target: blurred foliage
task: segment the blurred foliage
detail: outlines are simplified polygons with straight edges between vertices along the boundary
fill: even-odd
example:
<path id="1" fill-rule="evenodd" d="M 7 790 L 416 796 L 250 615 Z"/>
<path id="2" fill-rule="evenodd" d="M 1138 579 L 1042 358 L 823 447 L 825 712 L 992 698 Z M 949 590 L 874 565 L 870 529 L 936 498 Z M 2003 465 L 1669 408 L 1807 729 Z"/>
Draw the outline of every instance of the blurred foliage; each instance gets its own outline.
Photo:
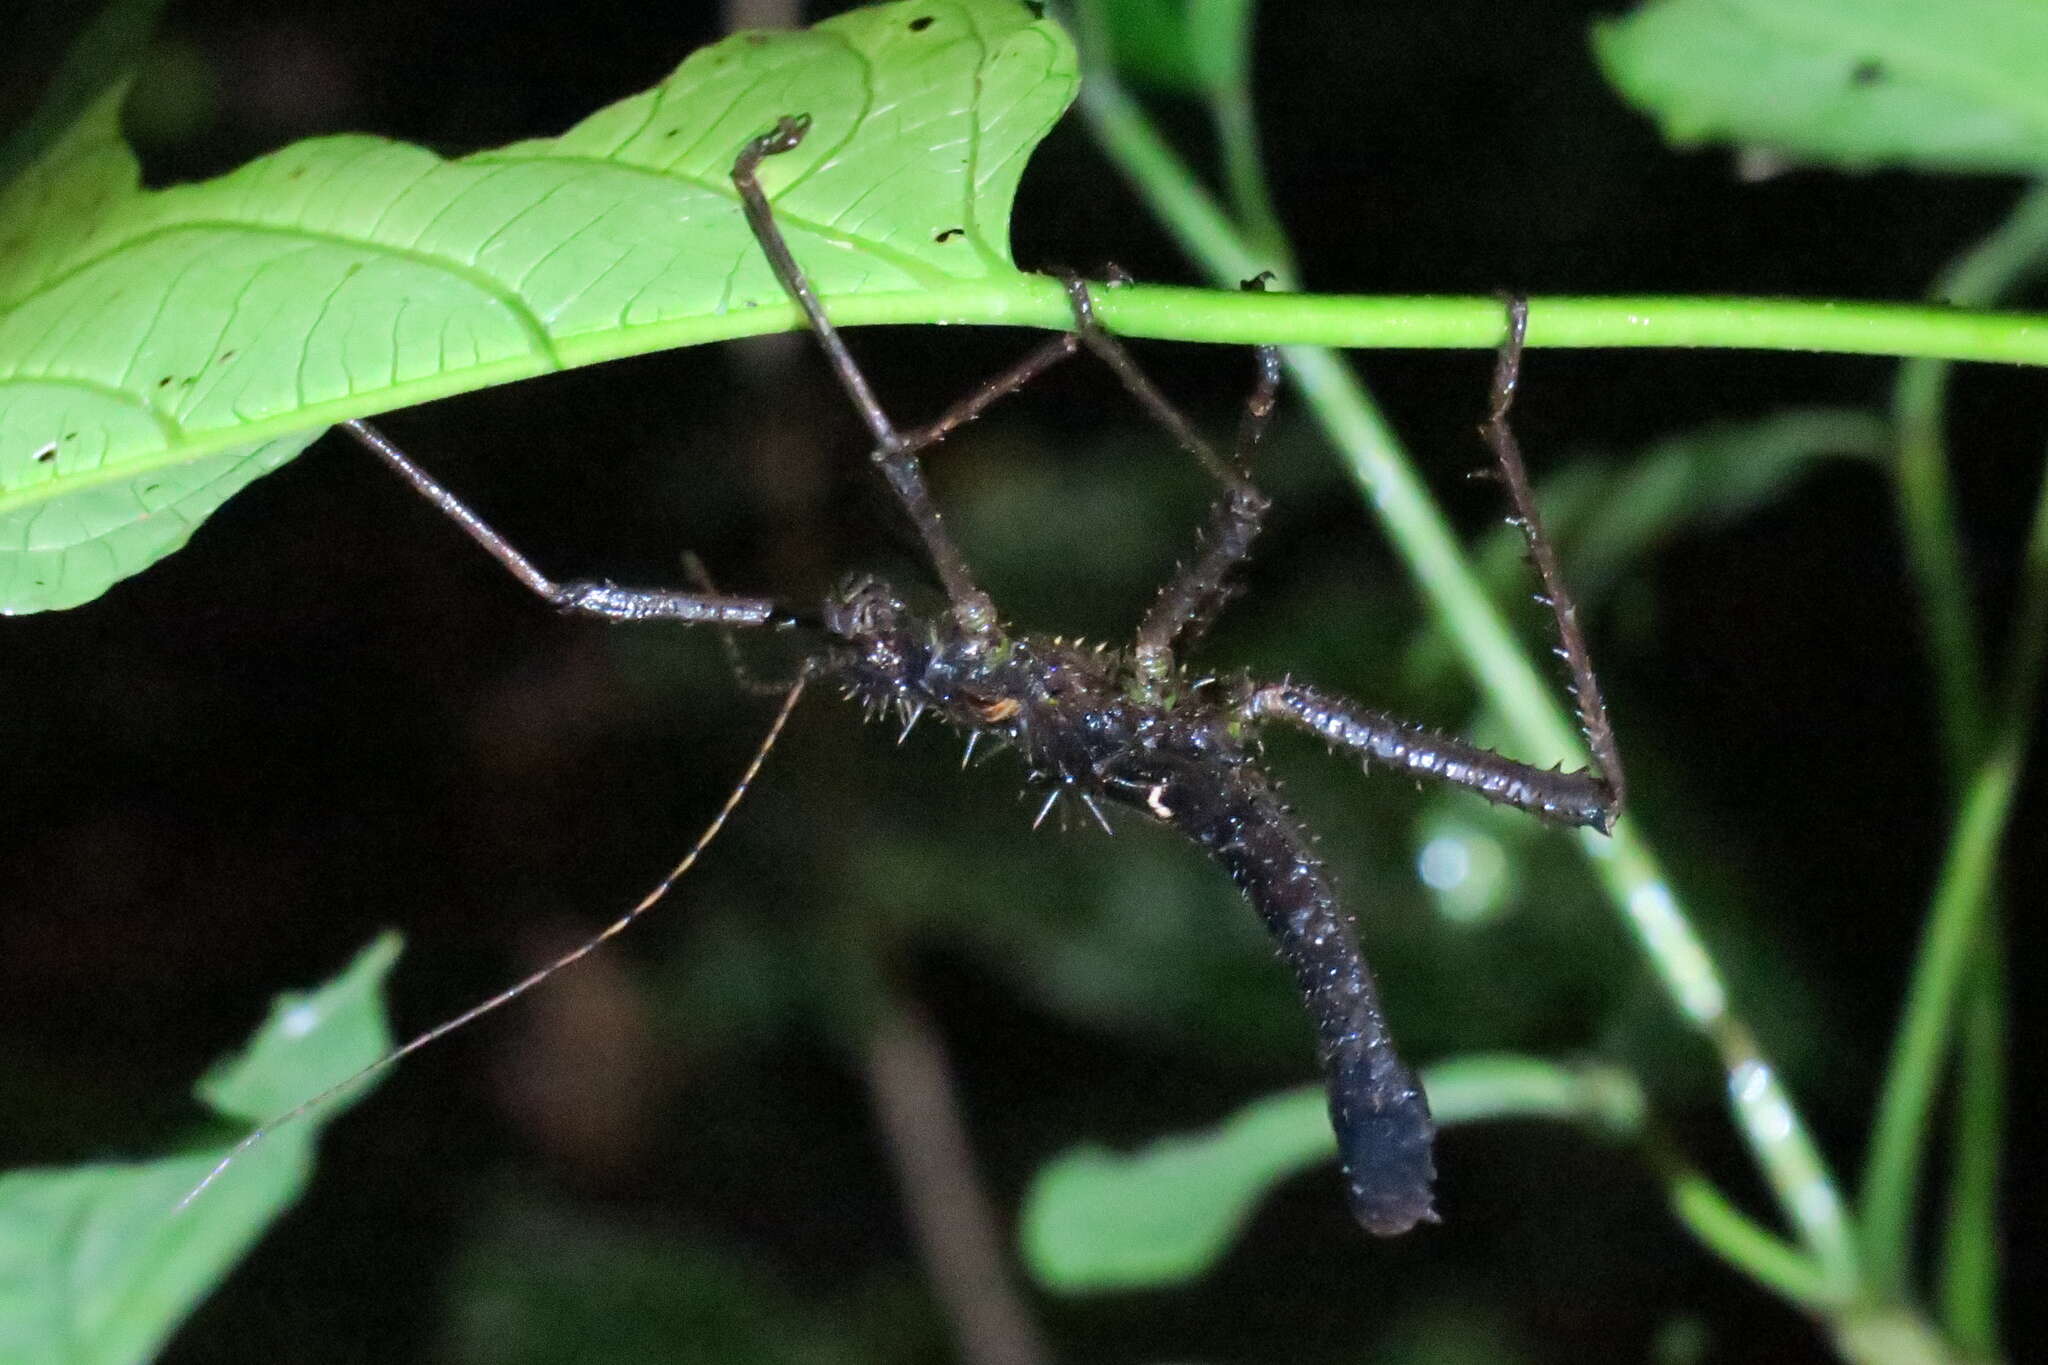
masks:
<path id="1" fill-rule="evenodd" d="M 117 1365 L 150 1357 L 277 1218 L 296 1201 L 310 1176 L 319 1128 L 342 1113 L 360 1091 L 337 1099 L 244 1150 L 231 1138 L 146 1161 L 21 1170 L 0 1175 L 0 1359 L 70 1365 Z M 379 991 L 399 955 L 396 937 L 387 936 L 365 949 L 341 975 L 314 992 L 283 994 L 242 1053 L 219 1061 L 199 1082 L 195 1093 L 229 1128 L 268 1120 L 378 1059 L 390 1047 Z"/>

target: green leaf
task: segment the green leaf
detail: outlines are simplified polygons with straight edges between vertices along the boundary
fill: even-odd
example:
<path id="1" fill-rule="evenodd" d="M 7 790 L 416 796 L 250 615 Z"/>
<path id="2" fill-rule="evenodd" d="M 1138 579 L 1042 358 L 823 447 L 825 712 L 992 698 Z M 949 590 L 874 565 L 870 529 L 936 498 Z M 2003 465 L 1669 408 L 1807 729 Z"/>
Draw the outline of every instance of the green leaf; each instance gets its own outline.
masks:
<path id="1" fill-rule="evenodd" d="M 2037 173 L 2048 166 L 2048 6 L 2034 0 L 1653 0 L 1631 16 L 1594 26 L 1594 47 L 1609 79 L 1630 101 L 1658 119 L 1668 140 L 1679 145 L 1725 142 L 1762 146 L 1791 157 L 1858 169 L 1895 165 L 1934 170 Z"/>
<path id="2" fill-rule="evenodd" d="M 194 523 L 247 480 L 290 457 L 330 422 L 615 356 L 789 327 L 797 317 L 745 226 L 728 175 L 738 150 L 785 114 L 811 116 L 806 141 L 761 169 L 780 222 L 821 294 L 911 316 L 943 316 L 945 293 L 1018 280 L 1007 245 L 1008 217 L 1026 157 L 1074 95 L 1076 58 L 1062 30 L 1015 0 L 913 0 L 851 12 L 804 32 L 739 34 L 693 55 L 662 85 L 596 113 L 566 134 L 448 161 L 417 147 L 357 135 L 303 141 L 210 182 L 145 192 L 117 126 L 120 91 L 110 92 L 0 199 L 0 611 L 31 611 L 79 603 L 182 543 Z"/>
<path id="3" fill-rule="evenodd" d="M 0 1360 L 109 1365 L 148 1359 L 304 1188 L 319 1127 L 345 1110 L 347 1099 L 340 1099 L 242 1152 L 214 1183 L 182 1210 L 178 1204 L 233 1149 L 230 1143 L 139 1162 L 96 1163 L 61 1169 L 15 1171 L 0 1177 Z M 244 1052 L 217 1065 L 197 1087 L 201 1098 L 222 1117 L 253 1122 L 268 1119 L 378 1059 L 390 1045 L 378 991 L 400 949 L 395 935 L 372 942 L 337 979 L 311 993 L 283 995 Z"/>
<path id="4" fill-rule="evenodd" d="M 1042 1285 L 1066 1293 L 1181 1284 L 1217 1262 L 1263 1198 L 1279 1183 L 1330 1160 L 1335 1153 L 1324 1092 L 1306 1087 L 1253 1102 L 1211 1131 L 1163 1139 L 1128 1157 L 1090 1146 L 1064 1154 L 1042 1169 L 1027 1195 L 1020 1233 L 1023 1258 Z M 1631 1077 L 1607 1068 L 1574 1069 L 1538 1059 L 1504 1055 L 1473 1055 L 1426 1067 L 1424 1081 L 1436 1119 L 1441 1127 L 1487 1119 L 1534 1117 L 1581 1122 L 1606 1135 L 1632 1134 L 1642 1123 L 1643 1097 Z"/>

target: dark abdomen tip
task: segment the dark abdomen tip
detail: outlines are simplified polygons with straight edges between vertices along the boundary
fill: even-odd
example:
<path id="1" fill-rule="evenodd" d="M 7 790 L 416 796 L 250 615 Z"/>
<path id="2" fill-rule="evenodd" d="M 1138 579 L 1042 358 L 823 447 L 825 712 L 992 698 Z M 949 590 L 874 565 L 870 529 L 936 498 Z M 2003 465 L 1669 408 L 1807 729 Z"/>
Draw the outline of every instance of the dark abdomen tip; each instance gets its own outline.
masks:
<path id="1" fill-rule="evenodd" d="M 1389 1075 L 1383 1064 L 1376 1076 L 1359 1076 L 1353 1068 L 1339 1068 L 1331 1076 L 1330 1109 L 1352 1215 L 1369 1232 L 1378 1236 L 1399 1236 L 1420 1223 L 1439 1221 L 1433 1205 L 1434 1164 L 1431 1153 L 1435 1129 L 1423 1091 L 1396 1061 Z"/>

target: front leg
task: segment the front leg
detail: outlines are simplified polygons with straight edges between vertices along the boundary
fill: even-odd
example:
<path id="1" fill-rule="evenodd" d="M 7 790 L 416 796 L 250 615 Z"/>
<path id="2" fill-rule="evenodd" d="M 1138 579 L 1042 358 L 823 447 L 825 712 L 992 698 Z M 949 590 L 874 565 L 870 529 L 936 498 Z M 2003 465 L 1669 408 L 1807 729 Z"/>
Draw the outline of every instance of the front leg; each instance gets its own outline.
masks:
<path id="1" fill-rule="evenodd" d="M 459 526 L 523 585 L 560 611 L 617 620 L 659 619 L 726 626 L 794 624 L 798 617 L 770 600 L 660 589 L 629 588 L 590 579 L 558 583 L 548 577 L 446 487 L 432 477 L 380 431 L 357 419 L 340 426 Z"/>

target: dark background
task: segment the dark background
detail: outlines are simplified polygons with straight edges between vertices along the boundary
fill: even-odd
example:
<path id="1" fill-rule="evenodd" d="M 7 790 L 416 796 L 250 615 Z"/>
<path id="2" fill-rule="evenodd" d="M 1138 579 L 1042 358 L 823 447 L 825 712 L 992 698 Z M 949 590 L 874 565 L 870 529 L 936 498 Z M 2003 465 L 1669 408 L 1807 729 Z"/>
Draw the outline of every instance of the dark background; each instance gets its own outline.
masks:
<path id="1" fill-rule="evenodd" d="M 410 1061 L 326 1139 L 318 1184 L 178 1339 L 173 1360 L 948 1359 L 951 1347 L 923 1284 L 862 1079 L 860 1003 L 876 978 L 927 1011 L 946 1042 L 985 1178 L 1007 1219 L 1034 1169 L 1077 1141 L 1135 1144 L 1312 1077 L 1307 1035 L 1285 981 L 1223 877 L 1152 830 L 1038 832 L 1001 759 L 961 777 L 947 737 L 892 738 L 821 698 L 806 704 L 741 816 L 658 918 L 539 996 Z M 385 925 L 407 934 L 393 1005 L 403 1032 L 431 1026 L 598 926 L 655 879 L 710 815 L 767 722 L 704 631 L 601 629 L 545 612 L 368 460 L 332 438 L 234 501 L 179 555 L 76 612 L 7 622 L 0 662 L 0 1037 L 6 1166 L 144 1154 L 190 1130 L 190 1079 L 251 1029 L 273 991 L 322 979 Z M 1845 1183 L 1854 1172 L 1945 823 L 1926 676 L 1886 483 L 1869 463 L 1825 460 L 1739 524 L 1685 529 L 1591 608 L 1595 642 L 1648 827 Z M 2013 181 L 1796 171 L 1745 184 L 1725 153 L 1673 154 L 1600 83 L 1581 5 L 1271 4 L 1259 27 L 1259 99 L 1278 198 L 1312 290 L 1368 293 L 1726 292 L 1907 301 L 2005 212 Z M 1443 1228 L 1375 1244 L 1348 1224 L 1327 1171 L 1284 1188 L 1213 1275 L 1175 1292 L 1034 1301 L 1063 1360 L 1820 1359 L 1827 1347 L 1808 1323 L 1694 1247 L 1638 1162 L 1569 1129 L 1503 1124 L 1446 1136 Z M 553 573 L 667 583 L 688 546 L 729 589 L 813 600 L 850 568 L 920 575 L 896 516 L 864 480 L 857 429 L 807 343 L 768 341 L 623 361 L 395 414 L 388 429 Z M 553 132 L 659 78 L 722 29 L 712 5 L 174 1 L 133 122 L 152 184 L 212 175 L 296 137 L 355 129 L 460 152 Z M 1518 855 L 1507 904 L 1477 926 L 1435 916 L 1410 870 L 1419 822 L 1469 812 L 1286 743 L 1275 754 L 1352 895 L 1411 1057 L 1502 1047 L 1637 1066 L 1686 1148 L 1759 1213 L 1768 1207 L 1726 1123 L 1710 1058 L 1676 1024 L 1562 839 L 1495 825 Z M 1019 625 L 1112 639 L 1128 629 L 1201 515 L 1201 481 L 1098 374 L 1076 365 L 934 458 L 934 476 L 981 575 Z M 1464 684 L 1402 667 L 1422 614 L 1334 460 L 1290 413 L 1262 474 L 1281 507 L 1210 662 L 1306 676 L 1447 727 L 1470 717 Z M 1536 463 L 1618 462 L 1664 434 L 1804 403 L 1883 407 L 1894 365 L 1879 359 L 1642 352 L 1535 355 L 1520 420 Z M 1951 429 L 1971 566 L 1992 629 L 2005 617 L 2047 424 L 2039 373 L 1974 367 L 1960 374 Z M 1020 265 L 1120 263 L 1146 281 L 1194 278 L 1070 117 L 1034 158 L 1015 217 Z M 1441 353 L 1361 355 L 1358 364 L 1459 522 L 1477 531 L 1499 511 L 1471 469 L 1488 358 Z M 930 413 L 1027 344 L 1016 334 L 863 332 L 853 344 L 900 415 Z M 1222 431 L 1250 372 L 1242 352 L 1156 345 L 1143 352 L 1200 419 Z M 36 11 L 0 64 L 0 118 L 17 121 L 78 16 Z M 2013 1301 L 2039 1298 L 2038 1196 L 2022 1191 L 2012 1219 Z M 2012 899 L 2025 963 L 2039 801 L 2018 816 Z M 1167 124 L 1199 149 L 1200 111 L 1164 100 Z M 2023 1045 L 2037 1000 L 2017 972 Z"/>

